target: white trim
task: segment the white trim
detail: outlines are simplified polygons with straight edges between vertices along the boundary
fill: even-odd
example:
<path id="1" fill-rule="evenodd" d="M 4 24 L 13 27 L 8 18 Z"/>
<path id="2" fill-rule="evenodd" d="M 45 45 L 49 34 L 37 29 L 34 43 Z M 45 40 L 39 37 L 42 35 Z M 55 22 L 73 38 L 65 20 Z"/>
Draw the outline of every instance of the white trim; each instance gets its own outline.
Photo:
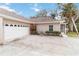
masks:
<path id="1" fill-rule="evenodd" d="M 26 20 L 22 20 L 20 19 L 9 16 L 2 14 L 0 14 L 0 18 L 1 17 L 13 20 L 22 22 L 26 23 L 30 23 L 30 22 Z"/>
<path id="2" fill-rule="evenodd" d="M 4 38 L 4 30 L 3 23 L 3 19 L 4 18 L 0 17 L 0 44 L 3 44 Z"/>

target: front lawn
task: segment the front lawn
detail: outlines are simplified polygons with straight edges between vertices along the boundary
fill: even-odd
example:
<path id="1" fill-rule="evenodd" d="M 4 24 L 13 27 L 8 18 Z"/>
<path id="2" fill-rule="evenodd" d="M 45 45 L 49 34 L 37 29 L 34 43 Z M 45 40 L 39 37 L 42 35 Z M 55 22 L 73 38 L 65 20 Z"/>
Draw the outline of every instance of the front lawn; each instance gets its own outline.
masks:
<path id="1" fill-rule="evenodd" d="M 69 32 L 66 34 L 70 37 L 77 37 L 78 36 L 76 32 Z"/>

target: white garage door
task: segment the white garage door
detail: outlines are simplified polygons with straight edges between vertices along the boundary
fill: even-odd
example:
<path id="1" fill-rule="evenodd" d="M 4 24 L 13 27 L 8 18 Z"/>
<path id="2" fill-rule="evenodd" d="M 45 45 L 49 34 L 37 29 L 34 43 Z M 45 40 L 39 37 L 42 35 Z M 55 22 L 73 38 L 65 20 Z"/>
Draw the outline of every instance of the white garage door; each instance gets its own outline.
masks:
<path id="1" fill-rule="evenodd" d="M 22 26 L 18 25 L 10 25 L 6 24 L 5 26 L 4 24 L 4 39 L 7 41 L 11 41 L 17 38 L 20 38 L 26 35 L 29 35 L 29 27 L 28 26 L 20 25 Z"/>

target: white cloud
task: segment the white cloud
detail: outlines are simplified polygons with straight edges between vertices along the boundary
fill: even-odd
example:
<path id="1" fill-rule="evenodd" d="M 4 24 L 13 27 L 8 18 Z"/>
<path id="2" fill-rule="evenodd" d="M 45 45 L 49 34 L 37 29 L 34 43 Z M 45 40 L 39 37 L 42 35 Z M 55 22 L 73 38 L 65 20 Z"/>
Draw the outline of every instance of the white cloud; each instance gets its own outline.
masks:
<path id="1" fill-rule="evenodd" d="M 10 3 L 6 3 L 3 5 L 10 5 Z"/>
<path id="2" fill-rule="evenodd" d="M 33 4 L 33 7 L 30 8 L 36 12 L 39 12 L 40 10 L 40 8 L 38 8 L 38 3 Z"/>
<path id="3" fill-rule="evenodd" d="M 7 10 L 11 12 L 13 12 L 19 15 L 23 13 L 22 11 L 18 11 L 18 13 L 16 10 L 9 7 L 10 3 L 7 3 L 0 5 L 0 8 Z"/>
<path id="4" fill-rule="evenodd" d="M 31 8 L 36 12 L 39 12 L 40 10 L 40 9 L 33 7 L 35 8 Z"/>
<path id="5" fill-rule="evenodd" d="M 1 5 L 0 8 L 7 10 L 11 12 L 14 12 L 18 14 L 22 14 L 22 11 L 19 11 L 19 13 L 14 9 L 11 8 L 5 5 Z"/>
<path id="6" fill-rule="evenodd" d="M 1 5 L 0 8 L 7 10 L 11 12 L 16 12 L 16 10 L 12 9 L 9 7 L 5 5 Z"/>
<path id="7" fill-rule="evenodd" d="M 0 3 L 0 6 L 7 6 L 11 5 L 11 3 Z"/>
<path id="8" fill-rule="evenodd" d="M 13 12 L 19 15 L 21 15 L 23 12 L 22 11 L 18 11 L 14 9 L 13 9 L 10 7 L 8 7 L 12 4 L 10 3 L 5 3 L 1 5 L 0 4 L 0 8 L 2 8 L 11 12 Z"/>
<path id="9" fill-rule="evenodd" d="M 13 12 L 20 15 L 21 13 L 22 15 L 22 11 L 19 11 L 19 13 L 14 9 L 10 8 L 10 7 L 5 5 L 1 5 L 0 8 L 7 10 L 11 12 Z"/>

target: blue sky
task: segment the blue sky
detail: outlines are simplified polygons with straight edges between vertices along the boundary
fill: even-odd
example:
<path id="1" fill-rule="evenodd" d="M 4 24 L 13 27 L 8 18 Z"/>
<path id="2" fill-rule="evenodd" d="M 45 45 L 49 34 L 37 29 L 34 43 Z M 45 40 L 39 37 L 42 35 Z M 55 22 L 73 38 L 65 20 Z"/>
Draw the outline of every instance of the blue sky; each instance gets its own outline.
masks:
<path id="1" fill-rule="evenodd" d="M 55 3 L 37 3 L 39 4 L 33 3 L 0 3 L 0 7 L 2 7 L 9 10 L 17 12 L 17 13 L 22 15 L 23 16 L 28 17 L 35 16 L 38 11 L 42 9 L 45 9 L 49 11 L 50 10 L 57 10 L 57 4 Z M 77 4 L 75 5 L 79 6 L 79 4 Z M 79 8 L 79 7 L 78 7 L 78 8 Z"/>

